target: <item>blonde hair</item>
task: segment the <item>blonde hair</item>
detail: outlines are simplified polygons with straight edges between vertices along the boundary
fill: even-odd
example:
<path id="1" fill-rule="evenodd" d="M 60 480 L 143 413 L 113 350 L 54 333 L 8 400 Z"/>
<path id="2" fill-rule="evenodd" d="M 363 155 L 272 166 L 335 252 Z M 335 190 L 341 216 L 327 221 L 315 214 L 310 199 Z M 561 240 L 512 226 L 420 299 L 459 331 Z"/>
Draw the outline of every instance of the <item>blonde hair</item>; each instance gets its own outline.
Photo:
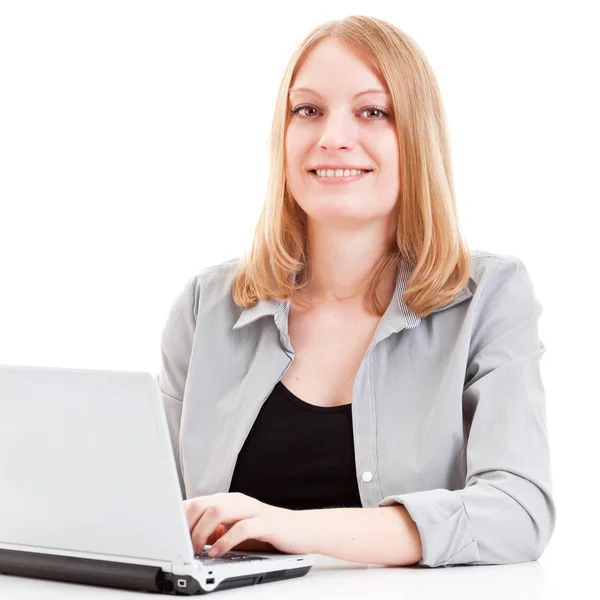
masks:
<path id="1" fill-rule="evenodd" d="M 468 281 L 471 271 L 471 255 L 459 231 L 444 110 L 435 76 L 422 51 L 410 37 L 386 21 L 360 15 L 323 23 L 310 32 L 293 53 L 280 83 L 269 143 L 269 175 L 265 200 L 257 223 L 251 248 L 240 261 L 232 286 L 232 296 L 236 305 L 247 308 L 266 298 L 291 299 L 302 309 L 315 305 L 298 297 L 298 292 L 311 282 L 307 274 L 306 215 L 291 195 L 286 177 L 285 136 L 289 119 L 289 89 L 301 65 L 315 45 L 328 38 L 336 39 L 366 60 L 385 81 L 390 93 L 399 142 L 400 186 L 397 229 L 385 252 L 365 279 L 369 306 L 381 317 L 387 308 L 377 297 L 377 291 L 389 269 L 396 269 L 403 258 L 411 263 L 411 274 L 402 297 L 409 309 L 422 318 L 453 300 Z"/>

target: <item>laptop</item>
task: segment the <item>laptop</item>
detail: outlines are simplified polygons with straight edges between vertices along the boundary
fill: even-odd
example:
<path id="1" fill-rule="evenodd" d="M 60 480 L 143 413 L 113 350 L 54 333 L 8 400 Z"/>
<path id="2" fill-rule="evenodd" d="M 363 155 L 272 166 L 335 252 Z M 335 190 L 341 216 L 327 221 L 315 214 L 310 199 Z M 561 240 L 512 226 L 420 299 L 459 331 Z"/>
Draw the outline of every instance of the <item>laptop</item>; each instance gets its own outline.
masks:
<path id="1" fill-rule="evenodd" d="M 207 555 L 208 544 L 199 556 L 194 553 L 158 381 L 151 373 L 0 365 L 0 573 L 143 591 L 192 595 L 297 577 L 308 574 L 316 555 L 231 551 L 214 559 Z"/>

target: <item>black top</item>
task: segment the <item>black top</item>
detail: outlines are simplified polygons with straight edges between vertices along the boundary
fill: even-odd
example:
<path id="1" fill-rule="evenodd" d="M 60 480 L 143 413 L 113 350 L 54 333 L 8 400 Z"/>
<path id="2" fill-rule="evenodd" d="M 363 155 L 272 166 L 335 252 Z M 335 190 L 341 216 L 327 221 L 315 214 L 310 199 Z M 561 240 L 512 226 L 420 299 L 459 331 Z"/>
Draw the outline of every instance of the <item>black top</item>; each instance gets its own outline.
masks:
<path id="1" fill-rule="evenodd" d="M 301 400 L 279 381 L 264 403 L 239 453 L 229 492 L 240 492 L 271 505 L 296 510 L 341 507 L 361 507 L 355 464 L 351 404 L 330 407 L 316 406 Z"/>

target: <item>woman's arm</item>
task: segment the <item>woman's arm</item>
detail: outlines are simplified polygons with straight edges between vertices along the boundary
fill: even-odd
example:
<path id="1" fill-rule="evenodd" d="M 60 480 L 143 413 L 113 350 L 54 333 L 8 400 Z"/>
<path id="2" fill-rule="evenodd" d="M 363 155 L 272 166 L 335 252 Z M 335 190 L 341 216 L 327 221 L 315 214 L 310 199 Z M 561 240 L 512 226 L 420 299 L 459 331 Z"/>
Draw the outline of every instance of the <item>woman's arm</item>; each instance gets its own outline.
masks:
<path id="1" fill-rule="evenodd" d="M 307 526 L 315 532 L 313 553 L 329 556 L 348 561 L 369 564 L 380 564 L 392 566 L 401 566 L 412 565 L 422 559 L 422 549 L 420 536 L 417 527 L 404 506 L 395 505 L 386 507 L 362 508 L 333 508 L 298 511 L 301 519 L 307 519 Z"/>

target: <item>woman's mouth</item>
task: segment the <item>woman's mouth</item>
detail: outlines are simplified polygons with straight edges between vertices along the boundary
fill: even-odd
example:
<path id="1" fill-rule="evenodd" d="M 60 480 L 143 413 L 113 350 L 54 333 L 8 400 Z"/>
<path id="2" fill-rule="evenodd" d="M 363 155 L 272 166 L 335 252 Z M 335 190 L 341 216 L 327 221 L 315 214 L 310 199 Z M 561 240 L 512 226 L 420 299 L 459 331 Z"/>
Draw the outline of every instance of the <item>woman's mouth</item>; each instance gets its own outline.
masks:
<path id="1" fill-rule="evenodd" d="M 322 177 L 317 174 L 315 169 L 310 171 L 312 177 L 318 182 L 326 185 L 337 184 L 345 184 L 360 180 L 372 172 L 371 170 L 366 170 L 356 175 L 343 176 L 339 177 L 331 176 L 333 177 Z"/>

